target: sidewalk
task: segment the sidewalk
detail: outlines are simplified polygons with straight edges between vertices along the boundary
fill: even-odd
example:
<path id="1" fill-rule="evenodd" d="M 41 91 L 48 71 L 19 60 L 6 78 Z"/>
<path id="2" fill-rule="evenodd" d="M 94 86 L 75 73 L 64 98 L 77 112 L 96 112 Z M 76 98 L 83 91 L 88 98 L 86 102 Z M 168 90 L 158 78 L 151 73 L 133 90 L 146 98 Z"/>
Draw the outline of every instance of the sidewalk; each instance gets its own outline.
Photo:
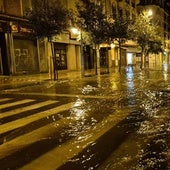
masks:
<path id="1" fill-rule="evenodd" d="M 41 73 L 37 74 L 30 74 L 14 75 L 6 76 L 0 75 L 0 85 L 12 85 L 33 83 L 47 81 L 54 81 L 54 77 L 53 73 L 51 76 L 49 73 Z M 96 76 L 95 71 L 94 69 L 88 70 L 84 71 L 84 75 L 82 77 L 81 72 L 82 71 L 74 71 L 62 70 L 58 72 L 58 80 L 55 81 L 79 79 L 86 77 Z M 107 69 L 102 69 L 102 71 L 101 75 L 104 74 L 109 74 Z M 119 72 L 114 68 L 111 70 L 109 71 L 113 72 Z"/>
<path id="2" fill-rule="evenodd" d="M 0 75 L 0 85 L 15 84 L 31 83 L 47 81 L 49 80 L 54 81 L 54 76 L 49 74 L 50 73 L 41 73 L 39 74 L 28 74 L 18 75 L 14 75 L 6 76 Z M 55 81 L 59 81 L 65 79 L 72 79 L 81 78 L 81 76 L 80 72 L 76 71 L 60 71 L 58 74 L 58 80 Z"/>

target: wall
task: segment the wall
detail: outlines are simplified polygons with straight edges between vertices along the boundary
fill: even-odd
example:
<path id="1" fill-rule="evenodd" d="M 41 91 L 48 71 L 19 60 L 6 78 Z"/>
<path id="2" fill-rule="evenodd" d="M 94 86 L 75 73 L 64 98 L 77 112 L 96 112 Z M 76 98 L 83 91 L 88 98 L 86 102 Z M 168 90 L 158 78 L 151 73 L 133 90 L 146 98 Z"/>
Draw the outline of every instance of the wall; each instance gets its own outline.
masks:
<path id="1" fill-rule="evenodd" d="M 22 16 L 21 7 L 21 1 L 19 0 L 5 0 L 4 3 L 5 9 L 5 13 L 16 16 Z"/>
<path id="2" fill-rule="evenodd" d="M 43 72 L 48 72 L 49 66 L 48 60 L 47 49 L 47 43 L 45 39 L 43 38 L 42 38 L 37 41 L 38 43 L 38 48 L 39 62 L 39 66 L 41 74 Z"/>
<path id="3" fill-rule="evenodd" d="M 67 60 L 68 71 L 69 70 L 76 70 L 77 69 L 77 65 L 76 52 L 75 45 L 70 45 L 72 44 L 68 45 Z"/>

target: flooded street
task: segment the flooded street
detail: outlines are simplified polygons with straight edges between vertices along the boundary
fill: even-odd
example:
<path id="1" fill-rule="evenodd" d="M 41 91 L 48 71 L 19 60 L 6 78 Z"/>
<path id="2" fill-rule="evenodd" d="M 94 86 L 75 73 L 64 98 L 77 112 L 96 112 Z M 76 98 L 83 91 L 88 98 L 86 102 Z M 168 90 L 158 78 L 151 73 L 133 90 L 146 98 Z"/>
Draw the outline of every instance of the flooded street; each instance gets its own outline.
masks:
<path id="1" fill-rule="evenodd" d="M 136 70 L 129 66 L 120 72 L 115 72 L 99 76 L 87 77 L 79 79 L 52 81 L 45 81 L 41 83 L 1 89 L 0 102 L 0 165 L 2 170 L 9 169 L 17 169 L 28 170 L 32 169 L 39 170 L 52 170 L 56 169 L 61 170 L 80 170 L 84 169 L 91 170 L 95 169 L 104 170 L 170 170 L 170 74 L 170 70 L 166 69 L 152 70 Z"/>

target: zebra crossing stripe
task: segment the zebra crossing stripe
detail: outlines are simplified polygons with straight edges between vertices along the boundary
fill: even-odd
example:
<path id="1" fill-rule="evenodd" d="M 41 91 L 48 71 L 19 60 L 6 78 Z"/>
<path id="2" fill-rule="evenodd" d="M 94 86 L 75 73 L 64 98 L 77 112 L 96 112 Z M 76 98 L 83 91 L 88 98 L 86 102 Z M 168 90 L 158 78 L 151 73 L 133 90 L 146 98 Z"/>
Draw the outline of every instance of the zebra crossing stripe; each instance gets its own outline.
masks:
<path id="1" fill-rule="evenodd" d="M 56 169 L 58 168 L 70 159 L 72 158 L 80 152 L 85 148 L 90 145 L 96 144 L 95 143 L 95 141 L 108 131 L 114 126 L 127 117 L 130 113 L 130 111 L 126 110 L 124 110 L 124 111 L 120 113 L 121 112 L 114 113 L 114 115 L 111 115 L 106 118 L 101 122 L 96 125 L 93 129 L 89 129 L 88 131 L 82 133 L 78 136 L 59 146 L 50 151 L 38 158 L 32 161 L 31 163 L 27 164 L 21 168 L 19 169 L 22 170 L 39 169 L 43 170 L 52 169 Z M 43 165 L 42 167 L 42 163 L 43 161 Z"/>
<path id="2" fill-rule="evenodd" d="M 12 98 L 2 98 L 1 100 L 0 98 L 0 102 L 2 102 L 12 100 Z"/>
<path id="3" fill-rule="evenodd" d="M 34 121 L 38 120 L 42 118 L 47 117 L 54 114 L 58 113 L 62 111 L 68 110 L 69 109 L 73 106 L 74 102 L 70 102 L 70 103 L 65 104 L 48 110 L 37 113 L 33 115 L 28 116 L 14 121 L 4 124 L 0 125 L 0 134 L 7 132 L 16 128 L 18 128 L 28 124 Z"/>
<path id="4" fill-rule="evenodd" d="M 25 100 L 15 101 L 17 102 L 8 103 L 0 105 L 0 109 L 9 108 L 7 107 L 15 106 L 21 104 L 22 104 L 28 103 L 36 100 L 31 99 L 23 99 Z"/>
<path id="5" fill-rule="evenodd" d="M 56 133 L 54 132 L 58 131 L 71 123 L 75 121 L 74 119 L 62 118 L 64 119 L 61 119 L 52 124 L 49 124 L 47 125 L 34 130 L 26 134 L 20 136 L 14 139 L 8 141 L 8 139 L 4 139 L 4 143 L 0 146 L 0 159 L 1 159 L 9 155 L 13 155 L 11 154 L 14 153 L 14 152 L 40 140 L 47 139 L 45 138 L 50 138 L 49 136 L 49 132 L 52 133 Z"/>
<path id="6" fill-rule="evenodd" d="M 49 105 L 55 103 L 56 103 L 59 101 L 49 100 L 47 101 L 46 101 L 35 104 L 24 107 L 23 107 L 9 111 L 1 113 L 0 114 L 0 119 L 3 118 L 14 115 L 18 114 L 22 112 L 31 110 L 39 108 L 43 106 Z"/>

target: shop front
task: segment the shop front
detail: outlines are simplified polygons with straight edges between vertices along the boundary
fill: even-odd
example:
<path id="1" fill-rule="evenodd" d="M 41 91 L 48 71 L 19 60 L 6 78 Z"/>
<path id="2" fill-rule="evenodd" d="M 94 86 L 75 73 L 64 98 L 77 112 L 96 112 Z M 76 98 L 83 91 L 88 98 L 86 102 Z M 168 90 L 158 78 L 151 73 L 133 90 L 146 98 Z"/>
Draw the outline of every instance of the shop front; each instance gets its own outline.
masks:
<path id="1" fill-rule="evenodd" d="M 60 71 L 60 70 L 75 71 L 80 71 L 81 69 L 81 63 L 82 65 L 81 56 L 81 52 L 80 47 L 81 49 L 81 43 L 76 39 L 72 39 L 69 32 L 63 32 L 62 34 L 55 36 L 52 37 L 52 41 L 54 45 L 54 55 L 56 64 L 55 68 Z M 49 54 L 47 55 L 51 55 L 53 54 Z"/>
<path id="2" fill-rule="evenodd" d="M 35 40 L 23 39 L 23 36 L 21 39 L 17 37 L 14 37 L 13 42 L 14 52 L 14 56 L 12 56 L 14 60 L 13 64 L 14 68 L 14 73 L 18 74 L 23 73 L 35 73 L 39 72 L 39 63 L 37 49 L 36 42 Z"/>
<path id="3" fill-rule="evenodd" d="M 39 71 L 39 62 L 37 46 L 37 42 L 36 38 L 31 35 L 31 31 L 27 28 L 23 26 L 20 23 L 20 25 L 17 23 L 12 23 L 11 26 L 11 43 L 10 41 L 11 47 L 11 59 L 12 69 L 12 74 L 23 74 L 38 73 Z"/>
<path id="4" fill-rule="evenodd" d="M 23 22 L 18 20 L 19 21 L 4 21 L 7 20 L 6 18 L 2 18 L 5 20 L 1 22 L 0 23 L 0 75 L 9 75 L 31 73 L 38 73 L 39 71 L 39 62 L 37 46 L 37 41 L 32 35 L 31 30 L 24 26 Z M 8 20 L 10 18 L 8 15 Z"/>

